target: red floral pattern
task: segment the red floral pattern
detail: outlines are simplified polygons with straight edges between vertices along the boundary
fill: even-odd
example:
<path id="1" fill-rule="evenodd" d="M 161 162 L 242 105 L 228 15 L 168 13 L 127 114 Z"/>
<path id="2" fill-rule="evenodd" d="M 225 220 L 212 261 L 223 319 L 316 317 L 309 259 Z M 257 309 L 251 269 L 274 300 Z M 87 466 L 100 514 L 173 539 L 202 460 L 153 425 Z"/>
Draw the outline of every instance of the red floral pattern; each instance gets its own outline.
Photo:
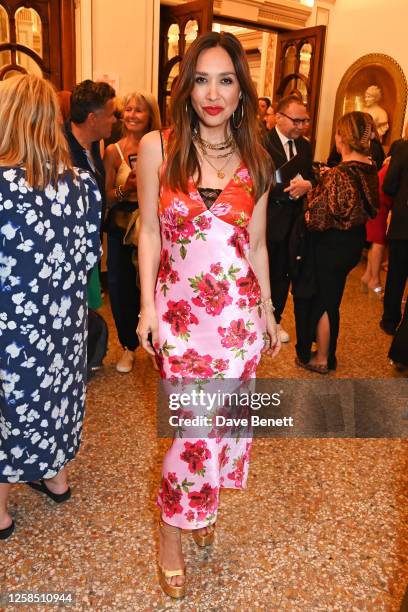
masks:
<path id="1" fill-rule="evenodd" d="M 185 442 L 184 445 L 185 450 L 180 454 L 180 458 L 188 463 L 188 468 L 191 473 L 204 476 L 205 472 L 205 461 L 211 458 L 211 453 L 207 446 L 206 440 L 199 440 L 195 443 Z"/>
<path id="2" fill-rule="evenodd" d="M 244 344 L 250 333 L 245 326 L 244 320 L 242 318 L 236 321 L 232 321 L 229 328 L 225 328 L 219 327 L 218 330 L 219 333 L 222 337 L 221 344 L 226 348 L 242 348 Z"/>
<path id="3" fill-rule="evenodd" d="M 227 242 L 228 245 L 234 247 L 235 251 L 237 257 L 241 258 L 245 257 L 246 252 L 249 246 L 249 238 L 248 233 L 246 229 L 238 228 L 234 228 L 234 230 Z"/>
<path id="4" fill-rule="evenodd" d="M 161 483 L 161 488 L 159 493 L 159 497 L 161 501 L 161 506 L 164 512 L 167 517 L 171 517 L 182 512 L 183 508 L 180 503 L 182 497 L 182 493 L 180 489 L 176 487 L 172 486 L 172 482 L 167 478 L 163 477 Z M 172 474 L 173 484 L 175 481 Z"/>
<path id="5" fill-rule="evenodd" d="M 182 356 L 173 356 L 169 357 L 169 362 L 171 366 L 171 372 L 178 374 L 182 377 L 189 378 L 207 378 L 212 376 L 214 372 L 211 366 L 212 358 L 210 355 L 199 355 L 195 349 L 187 349 Z"/>
<path id="6" fill-rule="evenodd" d="M 193 379 L 205 388 L 210 379 L 225 379 L 228 386 L 230 379 L 245 379 L 253 377 L 263 346 L 265 322 L 262 310 L 256 307 L 260 298 L 259 285 L 249 263 L 249 242 L 248 225 L 254 209 L 254 202 L 252 181 L 244 165 L 240 164 L 216 201 L 208 211 L 193 180 L 189 180 L 187 193 L 171 189 L 162 184 L 159 202 L 162 249 L 155 299 L 159 323 L 157 355 L 161 375 L 173 390 L 186 383 L 182 379 Z M 216 519 L 219 491 L 223 487 L 244 487 L 247 479 L 249 455 L 246 448 L 247 439 L 238 434 L 230 427 L 215 436 L 202 437 L 198 439 L 187 438 L 187 429 L 181 427 L 164 459 L 162 483 L 158 500 L 165 520 L 182 528 L 197 528 L 213 523 Z M 197 414 L 195 406 L 188 406 L 182 413 L 191 417 Z M 231 407 L 225 406 L 225 415 L 230 417 Z M 168 132 L 163 133 L 166 144 Z"/>
<path id="7" fill-rule="evenodd" d="M 207 482 L 202 485 L 200 491 L 193 491 L 188 494 L 189 503 L 190 507 L 195 508 L 202 512 L 209 513 L 213 512 L 216 508 L 218 500 L 218 487 L 213 487 Z"/>
<path id="8" fill-rule="evenodd" d="M 189 337 L 189 325 L 193 324 L 197 325 L 199 321 L 195 315 L 191 313 L 191 305 L 185 300 L 181 300 L 176 302 L 169 300 L 167 303 L 168 310 L 162 317 L 163 320 L 171 325 L 171 331 L 176 336 L 180 336 L 186 339 Z"/>
<path id="9" fill-rule="evenodd" d="M 259 305 L 261 300 L 261 292 L 259 284 L 257 279 L 251 268 L 249 269 L 247 275 L 243 277 L 237 278 L 236 284 L 239 289 L 239 294 L 246 297 L 248 301 L 247 304 L 249 308 L 251 308 Z"/>
<path id="10" fill-rule="evenodd" d="M 249 455 L 251 447 L 251 443 L 246 443 L 246 447 L 245 452 L 240 456 L 234 460 L 233 464 L 234 470 L 226 475 L 231 480 L 233 480 L 236 488 L 242 488 L 245 475 L 245 468 L 246 464 L 249 460 Z"/>
<path id="11" fill-rule="evenodd" d="M 219 467 L 220 469 L 224 467 L 228 464 L 228 452 L 230 451 L 230 447 L 228 444 L 224 444 L 218 456 L 219 462 Z"/>
<path id="12" fill-rule="evenodd" d="M 257 340 L 257 336 L 256 332 L 251 332 L 252 325 L 251 321 L 244 322 L 244 319 L 240 318 L 231 322 L 228 328 L 218 327 L 218 334 L 222 337 L 221 344 L 224 347 L 233 351 L 236 357 L 240 357 L 243 359 L 250 345 L 251 345 Z"/>
<path id="13" fill-rule="evenodd" d="M 258 360 L 257 356 L 254 356 L 254 357 L 246 362 L 243 370 L 240 376 L 240 380 L 244 381 L 248 380 L 252 377 L 256 370 L 258 364 Z"/>
<path id="14" fill-rule="evenodd" d="M 172 268 L 172 263 L 174 263 L 173 257 L 169 255 L 169 251 L 166 249 L 162 249 L 159 267 L 158 276 L 158 281 L 160 284 L 160 289 L 165 296 L 169 288 L 168 284 L 174 284 L 180 280 L 178 272 Z"/>
<path id="15" fill-rule="evenodd" d="M 201 277 L 196 277 L 196 279 L 191 279 L 191 283 L 193 287 L 195 286 L 199 295 L 192 298 L 192 302 L 197 306 L 201 307 L 205 307 L 205 311 L 212 316 L 216 316 L 220 314 L 225 307 L 232 303 L 233 299 L 228 293 L 230 285 L 227 279 L 218 281 L 213 275 L 207 273 Z"/>

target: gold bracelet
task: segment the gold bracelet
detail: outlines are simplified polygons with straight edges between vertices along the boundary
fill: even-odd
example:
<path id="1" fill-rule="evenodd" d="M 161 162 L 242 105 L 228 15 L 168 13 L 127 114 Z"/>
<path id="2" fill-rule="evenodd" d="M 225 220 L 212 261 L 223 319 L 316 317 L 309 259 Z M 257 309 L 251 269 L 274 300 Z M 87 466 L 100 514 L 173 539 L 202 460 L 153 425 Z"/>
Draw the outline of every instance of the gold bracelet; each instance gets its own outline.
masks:
<path id="1" fill-rule="evenodd" d="M 125 193 L 122 189 L 122 185 L 118 185 L 118 193 L 120 197 L 121 200 L 124 200 L 126 198 L 126 194 Z"/>
<path id="2" fill-rule="evenodd" d="M 261 301 L 261 304 L 266 312 L 268 310 L 273 313 L 275 311 L 275 307 L 274 306 L 271 298 L 270 297 Z"/>

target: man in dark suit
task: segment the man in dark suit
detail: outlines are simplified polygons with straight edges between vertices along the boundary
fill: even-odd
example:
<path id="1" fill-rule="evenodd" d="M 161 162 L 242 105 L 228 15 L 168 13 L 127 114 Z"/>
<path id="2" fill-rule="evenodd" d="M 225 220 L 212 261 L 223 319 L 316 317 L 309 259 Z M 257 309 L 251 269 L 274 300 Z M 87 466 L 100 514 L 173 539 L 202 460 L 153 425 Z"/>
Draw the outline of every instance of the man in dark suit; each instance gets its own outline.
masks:
<path id="1" fill-rule="evenodd" d="M 267 134 L 265 146 L 272 158 L 277 170 L 296 155 L 297 159 L 298 174 L 291 180 L 289 184 L 277 181 L 275 187 L 271 189 L 269 196 L 267 233 L 270 275 L 272 301 L 275 307 L 275 315 L 282 343 L 290 340 L 287 333 L 280 325 L 281 318 L 286 302 L 289 290 L 289 237 L 295 220 L 302 210 L 303 199 L 314 183 L 314 176 L 312 166 L 312 152 L 310 142 L 301 135 L 309 121 L 309 117 L 306 108 L 297 96 L 292 95 L 281 99 L 277 106 L 276 117 L 276 126 Z M 276 178 L 279 179 L 279 171 Z"/>
<path id="2" fill-rule="evenodd" d="M 394 150 L 383 185 L 383 192 L 394 198 L 393 203 L 391 219 L 387 235 L 389 247 L 388 269 L 384 297 L 384 311 L 380 326 L 387 334 L 393 335 L 401 320 L 401 305 L 408 274 L 408 141 L 402 141 Z"/>
<path id="3" fill-rule="evenodd" d="M 107 83 L 86 80 L 76 85 L 71 95 L 70 118 L 65 124 L 65 131 L 73 165 L 89 172 L 96 181 L 102 197 L 101 204 L 102 209 L 101 214 L 102 223 L 105 216 L 105 172 L 100 150 L 100 143 L 101 139 L 110 137 L 112 126 L 116 119 L 114 115 L 115 105 L 114 106 L 115 90 Z M 102 305 L 102 301 L 98 269 L 96 265 L 90 275 L 90 279 L 88 283 L 88 303 L 90 308 L 97 309 Z"/>
<path id="4" fill-rule="evenodd" d="M 87 170 L 96 181 L 102 196 L 103 214 L 105 206 L 105 172 L 100 150 L 100 141 L 105 138 L 110 138 L 112 127 L 116 120 L 114 113 L 115 109 L 115 91 L 109 84 L 102 82 L 94 82 L 90 80 L 86 80 L 75 86 L 71 96 L 70 118 L 65 124 L 65 130 L 73 164 L 82 169 Z"/>

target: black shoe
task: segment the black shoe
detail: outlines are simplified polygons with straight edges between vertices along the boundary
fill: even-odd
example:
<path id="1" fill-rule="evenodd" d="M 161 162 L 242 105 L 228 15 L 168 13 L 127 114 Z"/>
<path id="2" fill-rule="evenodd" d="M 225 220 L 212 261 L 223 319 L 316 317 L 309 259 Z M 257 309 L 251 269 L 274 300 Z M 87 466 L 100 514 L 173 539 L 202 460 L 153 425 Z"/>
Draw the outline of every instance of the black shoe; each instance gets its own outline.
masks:
<path id="1" fill-rule="evenodd" d="M 330 358 L 328 361 L 328 367 L 330 371 L 336 371 L 337 369 L 338 362 L 336 357 L 335 357 L 331 360 Z"/>
<path id="2" fill-rule="evenodd" d="M 71 490 L 68 486 L 68 490 L 63 493 L 59 494 L 53 493 L 46 485 L 43 479 L 38 482 L 27 482 L 26 484 L 35 490 L 43 493 L 50 497 L 53 501 L 57 503 L 61 503 L 67 501 L 71 496 Z"/>
<path id="3" fill-rule="evenodd" d="M 381 320 L 379 324 L 380 327 L 387 335 L 394 336 L 396 332 L 397 326 L 389 322 L 387 322 L 383 320 Z"/>
<path id="4" fill-rule="evenodd" d="M 13 520 L 10 526 L 0 530 L 0 540 L 4 540 L 10 537 L 14 531 L 15 529 L 15 524 Z"/>

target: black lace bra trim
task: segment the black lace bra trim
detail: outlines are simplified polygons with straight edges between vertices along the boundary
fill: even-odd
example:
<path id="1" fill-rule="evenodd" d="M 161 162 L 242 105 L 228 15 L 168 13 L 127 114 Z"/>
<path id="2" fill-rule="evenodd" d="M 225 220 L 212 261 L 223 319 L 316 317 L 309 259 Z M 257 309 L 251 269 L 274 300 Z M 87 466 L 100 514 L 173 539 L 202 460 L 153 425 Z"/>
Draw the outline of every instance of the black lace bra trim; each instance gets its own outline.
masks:
<path id="1" fill-rule="evenodd" d="M 203 201 L 207 208 L 208 209 L 212 206 L 222 191 L 221 189 L 203 188 L 198 188 L 198 190 Z"/>

